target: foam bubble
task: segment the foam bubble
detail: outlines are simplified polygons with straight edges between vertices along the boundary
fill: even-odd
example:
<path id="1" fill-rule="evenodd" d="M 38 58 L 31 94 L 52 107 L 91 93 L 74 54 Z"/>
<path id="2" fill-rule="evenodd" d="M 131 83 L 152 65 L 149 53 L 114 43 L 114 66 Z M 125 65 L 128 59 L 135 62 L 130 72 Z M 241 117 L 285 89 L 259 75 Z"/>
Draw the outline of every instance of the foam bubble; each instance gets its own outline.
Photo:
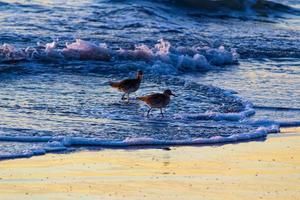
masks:
<path id="1" fill-rule="evenodd" d="M 116 56 L 122 59 L 126 59 L 143 60 L 149 61 L 152 60 L 154 57 L 153 51 L 146 45 L 142 44 L 140 45 L 136 45 L 134 50 L 125 50 L 121 48 L 120 50 L 116 51 Z"/>
<path id="2" fill-rule="evenodd" d="M 20 50 L 14 47 L 13 45 L 9 44 L 2 44 L 4 45 L 0 45 L 0 62 L 11 61 L 16 61 L 23 60 L 27 58 L 26 52 L 22 50 Z"/>
<path id="3" fill-rule="evenodd" d="M 57 45 L 57 43 L 53 41 L 52 43 L 47 43 L 45 46 L 45 56 L 48 58 L 61 59 L 65 58 L 64 57 L 59 50 L 56 49 Z"/>
<path id="4" fill-rule="evenodd" d="M 125 147 L 147 145 L 180 145 L 203 144 L 212 144 L 242 141 L 247 140 L 254 139 L 267 136 L 270 130 L 275 130 L 272 128 L 264 127 L 260 127 L 254 132 L 250 133 L 236 134 L 226 137 L 220 136 L 216 136 L 209 138 L 196 138 L 180 140 L 164 140 L 156 139 L 149 137 L 127 138 L 124 140 L 106 140 L 94 138 L 75 137 L 61 138 L 51 138 L 52 142 L 48 141 L 48 144 L 39 151 L 40 153 L 43 149 L 46 152 L 50 152 L 57 151 L 66 150 L 66 147 L 71 146 L 94 146 L 117 147 Z M 40 139 L 33 137 L 28 137 L 25 141 L 36 141 Z M 24 136 L 23 138 L 15 137 L 14 141 L 19 142 L 24 140 Z"/>
<path id="5" fill-rule="evenodd" d="M 179 114 L 175 115 L 174 119 L 184 119 L 203 120 L 226 121 L 241 121 L 246 119 L 254 115 L 255 111 L 252 103 L 236 95 L 236 92 L 234 92 L 230 90 L 226 90 L 222 93 L 226 96 L 231 97 L 235 99 L 235 101 L 238 101 L 242 103 L 244 109 L 242 111 L 238 112 L 226 112 L 228 113 L 213 112 L 209 111 L 204 113 L 190 114 Z"/>
<path id="6" fill-rule="evenodd" d="M 109 51 L 106 46 L 107 45 L 100 44 L 102 45 L 97 45 L 93 43 L 79 39 L 76 39 L 76 42 L 70 44 L 66 44 L 66 48 L 63 49 L 62 52 L 63 55 L 68 58 L 84 60 L 100 60 L 109 61 L 111 58 Z"/>
<path id="7" fill-rule="evenodd" d="M 26 158 L 34 156 L 43 155 L 50 152 L 53 152 L 64 151 L 68 149 L 64 146 L 58 141 L 51 142 L 49 141 L 48 143 L 44 141 L 36 143 L 31 141 L 35 141 L 40 140 L 36 137 L 27 137 L 24 141 L 24 137 L 16 137 L 14 138 L 10 138 L 9 142 L 3 142 L 3 140 L 6 141 L 5 138 L 0 139 L 2 142 L 0 143 L 1 147 L 0 152 L 0 160 L 7 159 L 22 158 Z"/>
<path id="8" fill-rule="evenodd" d="M 238 59 L 238 55 L 235 50 L 228 51 L 222 46 L 216 49 L 207 47 L 202 48 L 194 47 L 184 47 L 172 48 L 171 43 L 165 40 L 161 39 L 158 43 L 154 45 L 154 49 L 144 44 L 136 45 L 134 50 L 127 50 L 121 49 L 116 52 L 117 57 L 120 59 L 143 60 L 148 62 L 152 62 L 157 64 L 157 61 L 174 66 L 177 70 L 182 71 L 206 71 L 212 68 L 217 65 L 218 66 L 232 64 L 236 64 Z"/>
<path id="9" fill-rule="evenodd" d="M 207 60 L 205 56 L 198 54 L 196 54 L 192 57 L 186 55 L 182 55 L 178 56 L 177 65 L 176 63 L 177 68 L 178 68 L 184 71 L 190 71 L 188 70 L 197 71 L 208 71 L 206 70 L 210 69 L 210 65 Z"/>

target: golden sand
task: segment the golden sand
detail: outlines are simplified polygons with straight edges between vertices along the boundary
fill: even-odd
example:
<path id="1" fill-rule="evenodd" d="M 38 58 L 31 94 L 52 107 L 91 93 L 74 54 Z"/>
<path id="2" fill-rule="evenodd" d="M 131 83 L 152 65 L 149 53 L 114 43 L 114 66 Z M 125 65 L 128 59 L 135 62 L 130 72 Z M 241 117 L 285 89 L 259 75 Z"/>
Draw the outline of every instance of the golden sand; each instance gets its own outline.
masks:
<path id="1" fill-rule="evenodd" d="M 53 199 L 57 200 L 64 199 L 89 199 L 98 200 L 113 199 L 118 200 L 122 199 L 185 200 L 254 200 L 258 199 L 277 200 L 300 200 L 300 133 L 299 129 L 285 129 L 283 134 L 270 136 L 266 141 L 231 144 L 220 146 L 184 147 L 174 147 L 169 151 L 158 149 L 126 150 L 117 150 L 89 151 L 67 154 L 53 154 L 25 159 L 8 160 L 0 162 L 0 200 L 21 200 L 31 199 L 42 200 Z"/>

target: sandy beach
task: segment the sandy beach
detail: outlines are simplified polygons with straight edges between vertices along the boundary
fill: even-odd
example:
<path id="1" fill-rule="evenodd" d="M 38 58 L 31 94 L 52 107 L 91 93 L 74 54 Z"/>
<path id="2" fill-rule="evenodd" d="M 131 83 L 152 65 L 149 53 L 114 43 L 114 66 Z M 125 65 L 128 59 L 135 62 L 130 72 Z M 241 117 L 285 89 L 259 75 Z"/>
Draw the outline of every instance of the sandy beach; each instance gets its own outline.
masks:
<path id="1" fill-rule="evenodd" d="M 206 200 L 300 200 L 300 14 L 300 0 L 104 0 L 100 1 L 88 0 L 83 1 L 65 0 L 0 0 L 0 200 Z"/>
<path id="2" fill-rule="evenodd" d="M 153 149 L 129 150 L 112 150 L 86 151 L 67 154 L 52 154 L 24 159 L 9 160 L 0 162 L 0 200 L 37 199 L 147 199 L 190 199 L 220 200 L 228 199 L 233 200 L 237 199 L 250 200 L 258 199 L 279 200 L 296 200 L 300 198 L 300 130 L 296 128 L 283 129 L 281 134 L 270 135 L 265 141 L 261 142 L 254 141 L 245 143 L 229 144 L 218 146 L 190 147 L 171 147 L 171 150 Z"/>

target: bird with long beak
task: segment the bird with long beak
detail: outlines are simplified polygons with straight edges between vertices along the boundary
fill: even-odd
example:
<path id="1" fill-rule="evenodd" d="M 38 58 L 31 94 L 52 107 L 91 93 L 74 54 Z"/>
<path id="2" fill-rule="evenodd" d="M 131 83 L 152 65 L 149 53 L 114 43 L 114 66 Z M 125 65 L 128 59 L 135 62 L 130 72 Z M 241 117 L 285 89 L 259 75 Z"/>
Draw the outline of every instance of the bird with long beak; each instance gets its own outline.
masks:
<path id="1" fill-rule="evenodd" d="M 132 79 L 126 79 L 121 81 L 115 82 L 109 82 L 110 86 L 114 88 L 115 88 L 121 92 L 125 93 L 123 94 L 121 99 L 124 100 L 125 100 L 125 96 L 127 93 L 127 99 L 129 102 L 129 94 L 135 92 L 139 89 L 141 81 L 142 81 L 143 73 L 144 72 L 140 71 L 141 70 L 137 71 L 136 78 Z"/>
<path id="2" fill-rule="evenodd" d="M 147 117 L 149 116 L 152 109 L 155 108 L 159 108 L 161 114 L 163 118 L 164 116 L 162 110 L 162 108 L 166 107 L 170 102 L 171 99 L 170 96 L 175 96 L 177 95 L 173 94 L 171 90 L 167 89 L 162 93 L 156 93 L 140 97 L 136 98 L 146 103 L 149 107 L 149 109 L 147 113 Z"/>

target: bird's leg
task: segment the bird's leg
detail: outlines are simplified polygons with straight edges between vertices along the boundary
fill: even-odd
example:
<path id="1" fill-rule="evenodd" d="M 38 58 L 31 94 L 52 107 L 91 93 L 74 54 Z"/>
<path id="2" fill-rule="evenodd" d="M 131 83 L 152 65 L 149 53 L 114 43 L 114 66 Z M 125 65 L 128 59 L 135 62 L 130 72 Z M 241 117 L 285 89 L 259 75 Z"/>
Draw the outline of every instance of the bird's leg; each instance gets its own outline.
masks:
<path id="1" fill-rule="evenodd" d="M 147 113 L 147 117 L 149 117 L 150 113 L 152 109 L 153 108 L 150 108 Z"/>
<path id="2" fill-rule="evenodd" d="M 163 118 L 164 116 L 164 115 L 162 111 L 162 108 L 160 108 L 160 112 L 162 116 Z"/>
<path id="3" fill-rule="evenodd" d="M 127 93 L 127 102 L 129 102 L 129 93 Z"/>
<path id="4" fill-rule="evenodd" d="M 126 94 L 125 92 L 122 96 L 121 100 L 125 100 L 125 96 Z"/>

